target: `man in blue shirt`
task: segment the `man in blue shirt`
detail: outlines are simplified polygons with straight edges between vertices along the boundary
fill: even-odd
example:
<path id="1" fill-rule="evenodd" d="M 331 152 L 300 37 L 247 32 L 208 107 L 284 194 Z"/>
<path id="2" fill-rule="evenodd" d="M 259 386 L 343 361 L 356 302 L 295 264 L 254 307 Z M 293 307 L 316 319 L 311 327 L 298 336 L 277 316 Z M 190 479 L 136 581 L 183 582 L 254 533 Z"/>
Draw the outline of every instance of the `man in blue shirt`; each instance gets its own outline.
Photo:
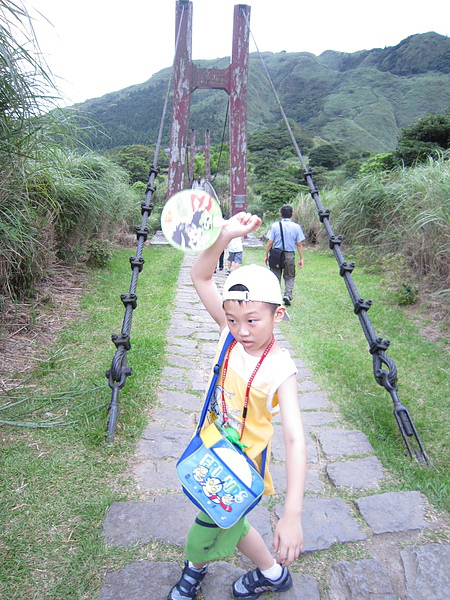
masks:
<path id="1" fill-rule="evenodd" d="M 284 205 L 280 210 L 281 221 L 273 223 L 267 235 L 268 241 L 266 247 L 264 263 L 268 266 L 270 249 L 273 247 L 277 249 L 283 249 L 283 242 L 280 229 L 280 222 L 283 230 L 285 257 L 285 264 L 283 269 L 271 268 L 271 270 L 277 277 L 281 286 L 281 274 L 283 273 L 285 288 L 283 299 L 284 304 L 288 306 L 292 303 L 295 274 L 295 249 L 297 248 L 299 255 L 298 267 L 303 268 L 303 248 L 302 243 L 306 238 L 300 225 L 291 220 L 293 212 L 292 206 Z"/>

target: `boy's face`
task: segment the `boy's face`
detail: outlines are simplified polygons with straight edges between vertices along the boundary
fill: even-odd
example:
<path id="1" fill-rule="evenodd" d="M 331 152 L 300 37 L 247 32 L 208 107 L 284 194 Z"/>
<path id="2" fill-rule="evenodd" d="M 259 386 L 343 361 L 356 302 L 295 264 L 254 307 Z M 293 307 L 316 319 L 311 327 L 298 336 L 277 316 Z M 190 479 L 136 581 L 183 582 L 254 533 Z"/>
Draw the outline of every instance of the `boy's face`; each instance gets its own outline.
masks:
<path id="1" fill-rule="evenodd" d="M 257 356 L 261 356 L 271 340 L 273 333 L 274 325 L 282 320 L 285 311 L 285 307 L 279 306 L 274 312 L 271 307 L 262 302 L 226 300 L 223 305 L 229 329 L 237 341 L 241 343 L 245 349 L 250 355 Z"/>

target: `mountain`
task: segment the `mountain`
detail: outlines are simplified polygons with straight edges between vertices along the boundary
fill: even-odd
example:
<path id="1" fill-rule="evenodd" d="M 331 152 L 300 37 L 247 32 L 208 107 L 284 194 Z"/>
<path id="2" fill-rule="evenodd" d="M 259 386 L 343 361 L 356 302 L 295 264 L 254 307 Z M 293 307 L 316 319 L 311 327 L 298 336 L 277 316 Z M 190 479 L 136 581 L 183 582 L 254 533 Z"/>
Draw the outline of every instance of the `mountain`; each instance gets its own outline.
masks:
<path id="1" fill-rule="evenodd" d="M 427 114 L 438 114 L 450 105 L 450 38 L 431 32 L 410 36 L 395 46 L 345 53 L 328 50 L 318 56 L 307 52 L 291 53 L 263 53 L 262 56 L 287 117 L 293 119 L 303 128 L 322 140 L 333 143 L 342 142 L 350 149 L 375 153 L 391 151 L 396 148 L 398 135 L 403 128 Z M 167 68 L 155 74 L 146 82 L 76 105 L 71 109 L 101 125 L 105 132 L 92 134 L 88 143 L 95 149 L 104 150 L 122 145 L 139 144 L 152 145 L 156 142 L 171 69 Z M 251 53 L 249 58 L 248 131 L 253 132 L 280 122 L 281 116 L 258 53 Z M 197 141 L 206 129 L 210 129 L 212 145 L 220 142 L 226 118 L 227 94 L 219 90 L 196 90 L 192 97 L 190 126 L 197 131 Z M 225 68 L 229 63 L 229 56 L 220 59 L 195 61 L 198 66 L 210 68 Z M 169 145 L 171 108 L 169 104 L 163 131 L 163 145 Z"/>

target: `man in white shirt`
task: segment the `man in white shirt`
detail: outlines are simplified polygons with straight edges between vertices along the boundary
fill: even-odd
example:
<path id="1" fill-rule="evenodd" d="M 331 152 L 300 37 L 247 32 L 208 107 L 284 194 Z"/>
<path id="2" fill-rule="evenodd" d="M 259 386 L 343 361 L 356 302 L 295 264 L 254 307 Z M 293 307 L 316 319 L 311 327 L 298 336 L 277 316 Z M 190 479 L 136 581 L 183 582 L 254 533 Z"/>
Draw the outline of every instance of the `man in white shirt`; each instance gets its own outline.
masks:
<path id="1" fill-rule="evenodd" d="M 271 267 L 271 271 L 276 275 L 281 285 L 281 274 L 283 274 L 285 289 L 283 300 L 284 304 L 288 306 L 291 304 L 293 297 L 293 291 L 295 279 L 295 248 L 299 254 L 298 268 L 303 268 L 303 248 L 302 243 L 306 238 L 300 225 L 291 220 L 293 212 L 292 206 L 284 205 L 280 210 L 281 221 L 273 223 L 267 235 L 268 241 L 266 246 L 266 250 L 264 262 L 267 266 L 269 262 L 269 253 L 272 247 L 282 250 L 284 249 L 285 255 L 285 263 L 283 268 L 275 268 Z M 283 231 L 283 238 L 281 234 L 280 223 Z"/>

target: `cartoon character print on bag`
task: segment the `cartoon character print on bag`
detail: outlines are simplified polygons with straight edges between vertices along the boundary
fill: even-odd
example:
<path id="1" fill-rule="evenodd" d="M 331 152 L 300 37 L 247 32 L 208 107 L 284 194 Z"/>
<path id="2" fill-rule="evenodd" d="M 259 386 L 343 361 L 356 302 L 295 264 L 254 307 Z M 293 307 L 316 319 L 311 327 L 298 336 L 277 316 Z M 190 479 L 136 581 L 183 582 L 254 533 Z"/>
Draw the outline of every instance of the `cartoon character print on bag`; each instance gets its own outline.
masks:
<path id="1" fill-rule="evenodd" d="M 220 504 L 221 508 L 227 512 L 232 512 L 231 504 L 234 502 L 234 496 L 229 493 L 220 494 L 222 491 L 224 482 L 217 477 L 210 476 L 209 471 L 205 466 L 200 465 L 193 470 L 194 479 L 199 482 L 202 487 L 203 492 L 208 499 L 217 504 Z"/>

